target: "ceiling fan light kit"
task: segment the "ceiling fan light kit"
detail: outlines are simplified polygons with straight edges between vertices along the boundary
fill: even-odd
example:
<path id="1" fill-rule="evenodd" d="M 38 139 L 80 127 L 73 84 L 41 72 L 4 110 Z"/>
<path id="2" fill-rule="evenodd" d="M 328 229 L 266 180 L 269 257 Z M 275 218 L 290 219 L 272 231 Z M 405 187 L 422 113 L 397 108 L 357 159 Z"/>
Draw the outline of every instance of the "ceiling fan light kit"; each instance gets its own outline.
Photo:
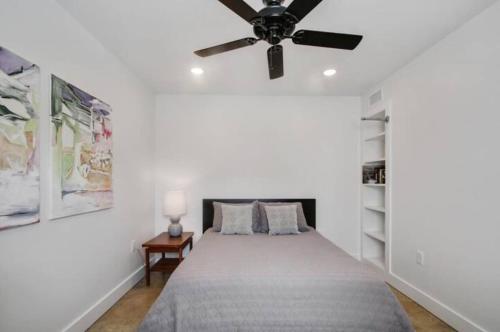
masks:
<path id="1" fill-rule="evenodd" d="M 253 45 L 262 40 L 267 42 L 272 46 L 267 50 L 269 74 L 271 80 L 284 76 L 283 55 L 283 48 L 280 44 L 283 39 L 291 39 L 294 44 L 350 50 L 354 50 L 359 44 L 363 37 L 358 35 L 354 35 L 307 30 L 300 30 L 294 33 L 297 24 L 315 8 L 323 0 L 294 0 L 287 8 L 282 5 L 285 0 L 263 0 L 265 7 L 257 12 L 243 0 L 218 0 L 224 5 L 252 25 L 256 38 L 249 37 L 193 52 L 200 57 L 206 57 Z"/>

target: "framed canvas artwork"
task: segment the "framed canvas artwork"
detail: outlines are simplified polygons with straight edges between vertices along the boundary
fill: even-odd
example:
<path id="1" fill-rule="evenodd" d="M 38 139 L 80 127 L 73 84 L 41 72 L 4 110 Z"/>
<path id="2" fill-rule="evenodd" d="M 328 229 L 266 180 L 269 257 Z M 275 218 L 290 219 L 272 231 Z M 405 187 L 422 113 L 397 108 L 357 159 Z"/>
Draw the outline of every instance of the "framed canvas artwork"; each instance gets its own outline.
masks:
<path id="1" fill-rule="evenodd" d="M 51 144 L 52 162 L 52 184 L 51 218 L 53 219 L 111 208 L 113 204 L 112 175 L 113 165 L 111 115 L 112 111 L 109 105 L 67 82 L 55 76 L 52 76 L 52 96 L 51 119 L 52 140 Z"/>
<path id="2" fill-rule="evenodd" d="M 4 48 L 0 46 L 0 230 L 28 225 L 39 222 L 40 191 L 39 168 L 39 145 L 38 140 L 40 85 L 40 71 L 39 67 Z"/>

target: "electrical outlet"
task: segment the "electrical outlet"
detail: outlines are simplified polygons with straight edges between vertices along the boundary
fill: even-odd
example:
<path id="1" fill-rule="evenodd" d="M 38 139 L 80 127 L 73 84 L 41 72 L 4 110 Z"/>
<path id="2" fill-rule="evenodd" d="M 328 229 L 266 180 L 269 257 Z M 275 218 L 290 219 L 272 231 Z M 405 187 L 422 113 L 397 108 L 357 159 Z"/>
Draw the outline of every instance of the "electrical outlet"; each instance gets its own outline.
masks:
<path id="1" fill-rule="evenodd" d="M 133 253 L 136 249 L 136 240 L 132 240 L 130 244 L 130 253 Z"/>
<path id="2" fill-rule="evenodd" d="M 416 257 L 416 263 L 419 265 L 423 266 L 424 264 L 424 260 L 425 256 L 423 251 L 419 250 L 417 250 Z"/>

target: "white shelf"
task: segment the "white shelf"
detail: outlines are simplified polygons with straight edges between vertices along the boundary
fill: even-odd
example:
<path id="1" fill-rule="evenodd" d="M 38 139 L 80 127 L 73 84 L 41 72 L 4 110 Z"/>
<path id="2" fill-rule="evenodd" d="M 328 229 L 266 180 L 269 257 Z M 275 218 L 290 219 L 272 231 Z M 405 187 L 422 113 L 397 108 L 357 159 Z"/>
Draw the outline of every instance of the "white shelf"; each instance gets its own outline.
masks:
<path id="1" fill-rule="evenodd" d="M 385 262 L 383 257 L 374 257 L 372 258 L 365 258 L 366 262 L 367 261 L 376 267 L 380 269 L 385 270 Z"/>
<path id="2" fill-rule="evenodd" d="M 386 211 L 384 206 L 365 206 L 366 209 L 378 212 L 385 213 L 385 211 Z"/>
<path id="3" fill-rule="evenodd" d="M 374 184 L 364 183 L 363 185 L 367 187 L 385 188 L 386 184 Z"/>
<path id="4" fill-rule="evenodd" d="M 385 119 L 386 111 L 385 106 L 384 108 L 380 108 L 373 111 L 369 113 L 365 116 L 366 119 L 373 120 L 383 120 Z"/>
<path id="5" fill-rule="evenodd" d="M 368 236 L 372 238 L 382 242 L 385 243 L 385 234 L 381 231 L 377 230 L 373 231 L 368 231 L 366 229 L 364 233 Z"/>
<path id="6" fill-rule="evenodd" d="M 386 160 L 385 158 L 380 158 L 382 159 L 369 160 L 365 161 L 364 164 L 365 165 L 374 165 L 383 164 L 387 161 Z"/>
<path id="7" fill-rule="evenodd" d="M 385 134 L 386 136 L 385 132 L 372 136 L 368 137 L 365 139 L 365 142 L 370 142 L 380 140 L 385 140 Z"/>

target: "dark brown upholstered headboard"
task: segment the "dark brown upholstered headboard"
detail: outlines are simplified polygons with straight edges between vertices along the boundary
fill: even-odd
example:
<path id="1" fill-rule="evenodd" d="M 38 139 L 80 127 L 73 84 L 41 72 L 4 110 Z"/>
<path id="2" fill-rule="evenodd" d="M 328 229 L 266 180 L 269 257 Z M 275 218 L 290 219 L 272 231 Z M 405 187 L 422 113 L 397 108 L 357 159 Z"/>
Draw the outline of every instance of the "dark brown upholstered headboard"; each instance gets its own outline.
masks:
<path id="1" fill-rule="evenodd" d="M 316 199 L 203 199 L 203 232 L 212 227 L 214 211 L 213 206 L 213 202 L 232 203 L 250 203 L 257 200 L 264 202 L 298 202 L 302 203 L 304 213 L 306 218 L 307 224 L 311 227 L 315 229 L 316 227 Z"/>

